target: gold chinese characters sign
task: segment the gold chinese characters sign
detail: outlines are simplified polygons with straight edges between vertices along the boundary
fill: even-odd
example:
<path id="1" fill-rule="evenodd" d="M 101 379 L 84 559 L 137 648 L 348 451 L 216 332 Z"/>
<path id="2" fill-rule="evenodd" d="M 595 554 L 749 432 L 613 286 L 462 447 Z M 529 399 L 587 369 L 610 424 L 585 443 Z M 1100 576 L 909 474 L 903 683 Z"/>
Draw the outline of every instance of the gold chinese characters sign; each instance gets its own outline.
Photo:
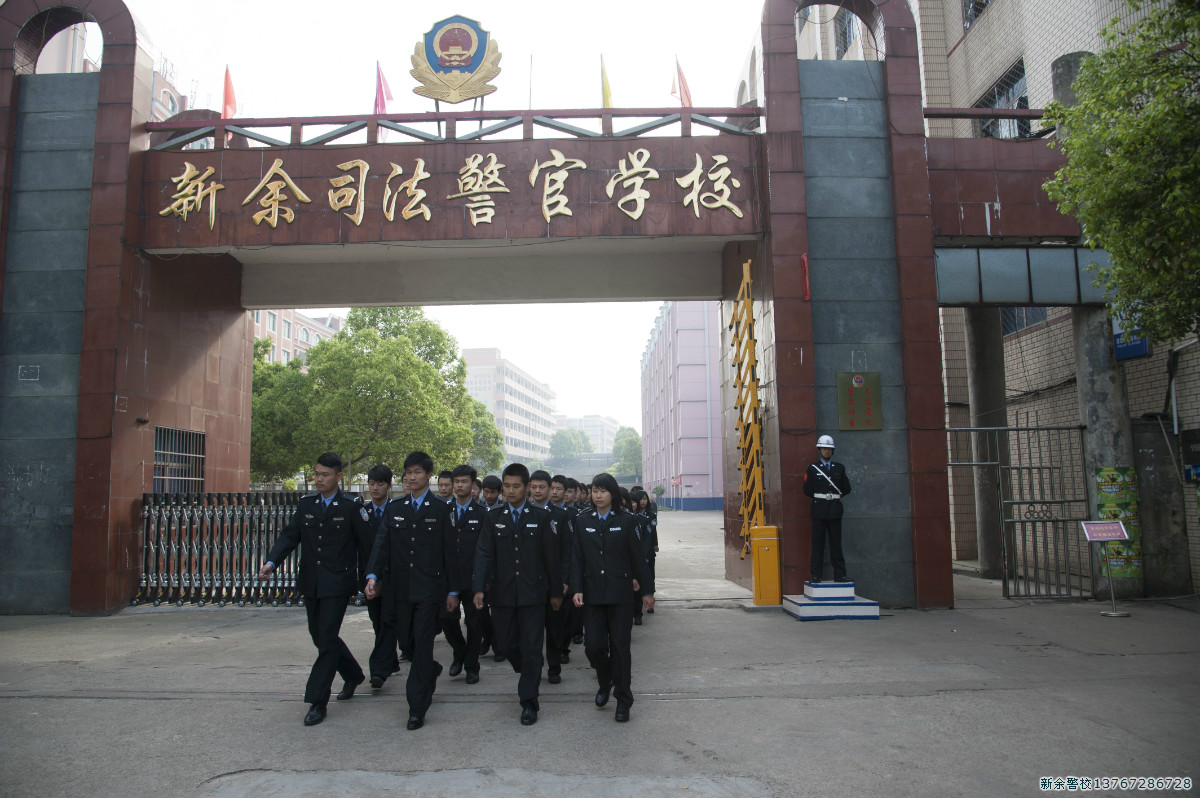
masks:
<path id="1" fill-rule="evenodd" d="M 839 429 L 845 431 L 877 431 L 882 429 L 882 408 L 879 372 L 840 372 L 837 374 L 838 394 Z"/>
<path id="2" fill-rule="evenodd" d="M 146 247 L 234 245 L 262 240 L 250 231 L 322 225 L 328 232 L 320 237 L 311 231 L 294 242 L 368 241 L 367 228 L 379 231 L 380 241 L 474 237 L 541 237 L 548 235 L 752 234 L 756 200 L 749 194 L 747 168 L 734 165 L 749 153 L 729 140 L 714 137 L 677 143 L 656 154 L 653 143 L 629 142 L 624 150 L 563 141 L 455 145 L 453 159 L 445 149 L 416 145 L 249 151 L 151 153 L 151 172 L 159 176 L 146 188 Z M 363 228 L 363 233 L 348 236 L 350 228 Z"/>

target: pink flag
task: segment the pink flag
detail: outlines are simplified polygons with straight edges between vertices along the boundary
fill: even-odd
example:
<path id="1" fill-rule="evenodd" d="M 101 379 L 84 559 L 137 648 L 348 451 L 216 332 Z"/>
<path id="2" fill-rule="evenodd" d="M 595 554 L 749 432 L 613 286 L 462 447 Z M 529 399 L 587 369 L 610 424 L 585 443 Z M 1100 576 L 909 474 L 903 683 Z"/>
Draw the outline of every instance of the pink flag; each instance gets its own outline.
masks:
<path id="1" fill-rule="evenodd" d="M 386 114 L 387 110 L 386 101 L 394 99 L 379 64 L 377 60 L 377 72 L 376 89 L 373 114 Z"/>
<path id="2" fill-rule="evenodd" d="M 677 57 L 676 59 L 676 73 L 673 77 L 672 84 L 671 95 L 679 99 L 682 107 L 692 107 L 693 103 L 689 87 L 681 69 Z"/>
<path id="3" fill-rule="evenodd" d="M 225 74 L 222 107 L 222 118 L 232 118 L 236 117 L 237 111 L 237 102 L 229 68 L 227 65 Z"/>

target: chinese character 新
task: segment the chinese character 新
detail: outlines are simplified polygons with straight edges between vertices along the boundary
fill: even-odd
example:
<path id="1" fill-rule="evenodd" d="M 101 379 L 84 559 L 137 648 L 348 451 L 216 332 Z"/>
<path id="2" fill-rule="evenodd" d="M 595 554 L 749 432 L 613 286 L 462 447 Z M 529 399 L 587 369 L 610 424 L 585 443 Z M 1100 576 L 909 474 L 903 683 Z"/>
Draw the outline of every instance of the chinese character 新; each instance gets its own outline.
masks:
<path id="1" fill-rule="evenodd" d="M 428 193 L 417 186 L 421 181 L 430 177 L 429 173 L 425 171 L 425 161 L 418 157 L 412 177 L 398 185 L 394 192 L 390 185 L 393 178 L 403 174 L 403 168 L 393 162 L 391 173 L 387 179 L 383 197 L 383 213 L 388 222 L 394 220 L 396 203 L 402 189 L 410 200 L 401 212 L 402 219 L 406 221 L 420 215 L 428 222 L 431 217 L 431 211 L 423 202 Z"/>
<path id="2" fill-rule="evenodd" d="M 466 206 L 470 212 L 471 225 L 476 226 L 480 223 L 491 223 L 494 217 L 495 203 L 491 198 L 492 193 L 511 193 L 498 174 L 506 166 L 498 162 L 495 154 L 489 153 L 487 164 L 481 167 L 485 156 L 478 154 L 468 155 L 464 167 L 459 170 L 458 192 L 447 196 L 447 200 L 466 197 L 470 200 Z"/>
<path id="3" fill-rule="evenodd" d="M 645 200 L 651 195 L 644 187 L 645 181 L 658 179 L 660 174 L 654 169 L 646 166 L 650 153 L 644 148 L 629 153 L 629 166 L 624 158 L 620 160 L 618 170 L 609 181 L 606 187 L 607 197 L 612 198 L 618 182 L 622 188 L 633 189 L 617 202 L 618 208 L 634 220 L 639 220 L 644 211 Z M 633 207 L 625 207 L 631 203 Z"/>
<path id="4" fill-rule="evenodd" d="M 299 202 L 310 203 L 311 201 L 282 168 L 283 160 L 278 157 L 260 182 L 247 196 L 241 204 L 246 206 L 265 187 L 267 192 L 258 203 L 265 209 L 256 213 L 252 217 L 256 226 L 266 219 L 270 227 L 275 228 L 280 214 L 289 225 L 294 219 L 294 210 L 282 205 L 288 198 L 282 191 L 285 187 L 291 190 Z M 272 181 L 272 177 L 279 178 Z"/>
<path id="5" fill-rule="evenodd" d="M 184 162 L 184 172 L 180 176 L 171 178 L 178 190 L 172 195 L 173 203 L 159 212 L 161 216 L 174 215 L 186 221 L 190 213 L 202 211 L 206 199 L 208 200 L 210 231 L 215 225 L 215 192 L 224 188 L 223 184 L 214 182 L 205 187 L 204 183 L 214 174 L 214 168 L 209 166 L 202 175 L 191 162 Z"/>
<path id="6" fill-rule="evenodd" d="M 353 204 L 355 207 L 353 212 L 344 213 L 356 226 L 360 226 L 363 216 L 365 201 L 365 188 L 369 165 L 364 160 L 357 159 L 336 165 L 338 169 L 345 172 L 358 169 L 358 187 L 354 187 L 355 177 L 349 174 L 329 179 L 334 188 L 328 191 L 329 202 L 331 209 L 335 211 L 341 210 Z"/>
<path id="7" fill-rule="evenodd" d="M 726 181 L 734 188 L 740 188 L 740 181 L 730 177 L 731 171 L 727 165 L 728 159 L 725 155 L 713 155 L 714 166 L 707 174 L 707 178 L 713 182 L 712 191 L 702 193 L 704 182 L 703 162 L 701 156 L 696 154 L 696 167 L 682 178 L 676 178 L 677 183 L 681 188 L 691 189 L 685 197 L 684 206 L 692 205 L 696 218 L 699 218 L 701 205 L 710 210 L 726 208 L 739 218 L 743 217 L 742 211 L 735 205 L 729 201 L 731 191 Z"/>
<path id="8" fill-rule="evenodd" d="M 569 169 L 586 169 L 586 164 L 580 159 L 566 159 L 560 150 L 551 149 L 552 160 L 535 164 L 529 175 L 529 182 L 532 187 L 542 169 L 556 169 L 545 175 L 543 186 L 542 211 L 544 218 L 548 223 L 553 215 L 574 215 L 568 205 L 569 200 L 564 192 Z"/>

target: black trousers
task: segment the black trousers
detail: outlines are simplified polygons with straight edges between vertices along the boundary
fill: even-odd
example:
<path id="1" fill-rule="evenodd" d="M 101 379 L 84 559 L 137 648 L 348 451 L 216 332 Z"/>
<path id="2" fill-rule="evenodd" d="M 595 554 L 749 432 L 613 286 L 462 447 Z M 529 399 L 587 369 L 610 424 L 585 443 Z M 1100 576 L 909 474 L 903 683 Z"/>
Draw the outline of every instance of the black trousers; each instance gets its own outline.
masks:
<path id="1" fill-rule="evenodd" d="M 598 683 L 601 689 L 612 683 L 618 706 L 630 707 L 634 701 L 631 689 L 631 650 L 632 610 L 628 603 L 604 605 L 584 604 L 585 653 L 592 667 L 596 670 Z"/>
<path id="2" fill-rule="evenodd" d="M 546 603 L 530 606 L 509 607 L 492 606 L 492 616 L 494 631 L 493 646 L 506 656 L 516 672 L 520 674 L 518 693 L 522 706 L 532 706 L 535 710 L 539 708 L 538 697 L 543 663 L 542 647 L 544 643 Z"/>
<path id="3" fill-rule="evenodd" d="M 566 634 L 568 617 L 568 600 L 564 597 L 560 609 L 556 611 L 551 608 L 548 600 L 545 611 L 545 645 L 547 669 L 548 674 L 561 674 L 562 651 L 569 650 L 570 637 Z"/>
<path id="4" fill-rule="evenodd" d="M 462 612 L 457 609 L 452 613 L 446 611 L 443 607 L 440 613 L 441 628 L 456 658 L 462 660 L 465 672 L 479 674 L 479 661 L 486 609 L 476 610 L 473 601 L 473 594 L 464 590 L 459 596 L 466 598 L 461 602 Z M 460 615 L 465 615 L 466 634 L 465 638 L 459 622 Z"/>
<path id="5" fill-rule="evenodd" d="M 391 638 L 394 646 L 396 642 L 394 627 L 394 611 L 387 608 L 381 596 L 366 601 L 367 610 L 374 632 L 376 645 L 378 645 L 382 635 L 384 625 L 391 627 Z M 391 664 L 381 672 L 376 672 L 371 665 L 371 676 L 378 676 L 385 679 L 399 669 L 399 661 L 393 648 Z M 374 663 L 374 652 L 370 661 Z"/>
<path id="6" fill-rule="evenodd" d="M 443 605 L 437 601 L 420 602 L 394 601 L 393 608 L 394 625 L 389 629 L 385 627 L 383 633 L 371 655 L 370 667 L 373 674 L 391 673 L 383 670 L 394 655 L 397 640 L 412 640 L 412 650 L 408 652 L 411 659 L 406 686 L 406 692 L 411 715 L 423 718 L 431 703 L 439 670 L 433 659 L 434 640 L 439 628 L 439 614 Z"/>
<path id="7" fill-rule="evenodd" d="M 820 579 L 823 572 L 825 543 L 828 538 L 830 558 L 835 580 L 841 581 L 848 575 L 842 548 L 841 519 L 822 519 L 812 518 L 812 541 L 810 571 L 811 576 Z"/>
<path id="8" fill-rule="evenodd" d="M 309 633 L 318 652 L 317 658 L 312 667 L 305 691 L 305 703 L 323 705 L 328 702 L 335 675 L 340 674 L 346 682 L 361 682 L 364 677 L 361 667 L 339 635 L 349 597 L 344 595 L 335 597 L 306 598 L 305 604 Z"/>

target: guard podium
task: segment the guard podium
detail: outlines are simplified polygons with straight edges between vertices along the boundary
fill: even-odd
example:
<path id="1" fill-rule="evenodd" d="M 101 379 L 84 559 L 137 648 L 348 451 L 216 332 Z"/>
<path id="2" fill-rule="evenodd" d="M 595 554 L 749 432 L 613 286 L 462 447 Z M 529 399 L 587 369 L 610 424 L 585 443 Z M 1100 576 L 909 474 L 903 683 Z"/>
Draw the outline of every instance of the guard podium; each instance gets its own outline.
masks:
<path id="1" fill-rule="evenodd" d="M 855 595 L 853 581 L 813 583 L 805 580 L 803 595 L 791 595 L 783 597 L 783 610 L 802 621 L 844 619 L 878 619 L 880 615 L 878 603 Z"/>

